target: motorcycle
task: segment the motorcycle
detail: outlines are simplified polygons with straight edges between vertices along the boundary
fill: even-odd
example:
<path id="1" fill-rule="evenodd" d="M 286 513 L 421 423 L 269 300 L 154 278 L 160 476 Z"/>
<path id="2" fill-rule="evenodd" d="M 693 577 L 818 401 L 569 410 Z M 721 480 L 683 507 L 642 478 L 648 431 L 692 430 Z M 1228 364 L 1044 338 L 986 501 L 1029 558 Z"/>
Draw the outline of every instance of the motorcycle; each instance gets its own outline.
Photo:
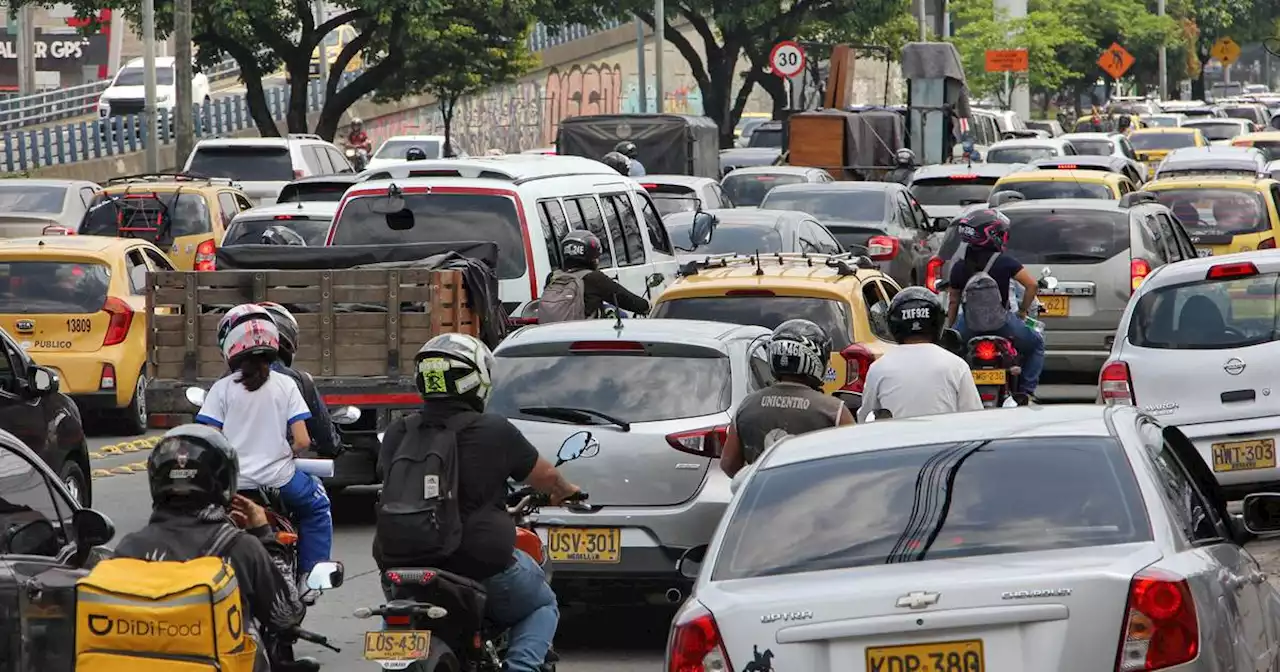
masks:
<path id="1" fill-rule="evenodd" d="M 355 172 L 361 172 L 367 167 L 369 160 L 369 152 L 363 147 L 359 147 L 347 146 L 344 153 L 346 157 L 351 164 Z"/>
<path id="2" fill-rule="evenodd" d="M 341 649 L 330 643 L 326 637 L 300 627 L 296 626 L 283 632 L 263 635 L 272 672 L 317 672 L 321 667 L 319 662 L 310 657 L 296 658 L 293 654 L 293 646 L 298 641 L 307 641 L 340 653 Z M 325 591 L 342 585 L 345 573 L 343 563 L 335 561 L 325 561 L 317 564 L 306 578 L 306 589 L 302 596 L 303 602 L 308 605 L 314 604 L 319 595 Z"/>

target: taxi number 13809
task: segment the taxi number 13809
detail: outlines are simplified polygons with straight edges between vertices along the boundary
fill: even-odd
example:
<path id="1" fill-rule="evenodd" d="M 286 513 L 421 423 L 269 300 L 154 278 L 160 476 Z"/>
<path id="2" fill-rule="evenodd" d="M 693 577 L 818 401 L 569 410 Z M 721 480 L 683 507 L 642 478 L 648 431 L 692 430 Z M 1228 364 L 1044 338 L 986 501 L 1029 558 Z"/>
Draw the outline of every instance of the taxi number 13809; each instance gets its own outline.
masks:
<path id="1" fill-rule="evenodd" d="M 80 318 L 66 319 L 67 331 L 73 333 L 87 333 L 93 330 L 91 320 Z"/>

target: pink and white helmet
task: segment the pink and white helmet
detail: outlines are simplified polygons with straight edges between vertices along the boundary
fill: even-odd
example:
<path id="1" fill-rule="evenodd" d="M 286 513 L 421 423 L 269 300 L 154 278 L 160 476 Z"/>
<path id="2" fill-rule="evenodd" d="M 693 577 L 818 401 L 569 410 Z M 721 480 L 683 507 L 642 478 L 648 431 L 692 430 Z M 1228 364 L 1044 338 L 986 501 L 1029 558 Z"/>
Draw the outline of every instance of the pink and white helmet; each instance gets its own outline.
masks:
<path id="1" fill-rule="evenodd" d="M 277 356 L 279 349 L 279 332 L 274 322 L 269 319 L 251 319 L 231 327 L 222 344 L 221 349 L 224 358 L 230 367 L 235 368 L 243 358 L 256 354 Z"/>
<path id="2" fill-rule="evenodd" d="M 263 320 L 274 323 L 271 313 L 261 305 L 249 303 L 237 305 L 226 313 L 219 322 L 217 333 L 217 346 L 225 351 L 224 344 L 232 328 L 250 320 Z"/>

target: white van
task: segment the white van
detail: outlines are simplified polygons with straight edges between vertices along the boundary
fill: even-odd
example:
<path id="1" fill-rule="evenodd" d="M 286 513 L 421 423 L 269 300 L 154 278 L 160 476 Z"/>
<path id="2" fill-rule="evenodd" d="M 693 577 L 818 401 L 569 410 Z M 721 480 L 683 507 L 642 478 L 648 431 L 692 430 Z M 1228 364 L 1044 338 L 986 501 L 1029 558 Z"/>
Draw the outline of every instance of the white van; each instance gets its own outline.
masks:
<path id="1" fill-rule="evenodd" d="M 538 298 L 550 271 L 560 267 L 559 244 L 569 230 L 588 229 L 600 239 L 604 248 L 599 268 L 635 294 L 652 297 L 673 280 L 677 269 L 675 250 L 652 199 L 639 183 L 596 161 L 581 157 L 516 154 L 470 158 L 414 161 L 362 172 L 365 182 L 353 186 L 343 198 L 327 237 L 326 245 L 462 241 L 495 241 L 499 246 L 498 276 L 500 297 L 509 315 L 526 320 L 534 316 L 533 300 Z M 405 231 L 394 231 L 371 207 L 377 198 L 386 196 L 392 183 L 398 187 L 418 224 Z"/>

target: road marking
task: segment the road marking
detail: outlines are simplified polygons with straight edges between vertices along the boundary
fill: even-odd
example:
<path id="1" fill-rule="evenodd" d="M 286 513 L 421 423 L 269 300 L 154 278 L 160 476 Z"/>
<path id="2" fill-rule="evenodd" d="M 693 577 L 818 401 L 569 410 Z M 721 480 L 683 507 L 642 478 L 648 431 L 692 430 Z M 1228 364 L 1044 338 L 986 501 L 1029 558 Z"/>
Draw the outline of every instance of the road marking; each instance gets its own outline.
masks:
<path id="1" fill-rule="evenodd" d="M 96 469 L 91 472 L 92 478 L 102 478 L 109 477 L 113 475 L 110 470 L 104 469 Z"/>
<path id="2" fill-rule="evenodd" d="M 159 441 L 163 437 L 153 436 L 101 447 L 95 451 L 89 453 L 90 459 L 94 460 L 103 459 L 128 453 L 133 453 L 145 451 L 152 449 Z"/>

